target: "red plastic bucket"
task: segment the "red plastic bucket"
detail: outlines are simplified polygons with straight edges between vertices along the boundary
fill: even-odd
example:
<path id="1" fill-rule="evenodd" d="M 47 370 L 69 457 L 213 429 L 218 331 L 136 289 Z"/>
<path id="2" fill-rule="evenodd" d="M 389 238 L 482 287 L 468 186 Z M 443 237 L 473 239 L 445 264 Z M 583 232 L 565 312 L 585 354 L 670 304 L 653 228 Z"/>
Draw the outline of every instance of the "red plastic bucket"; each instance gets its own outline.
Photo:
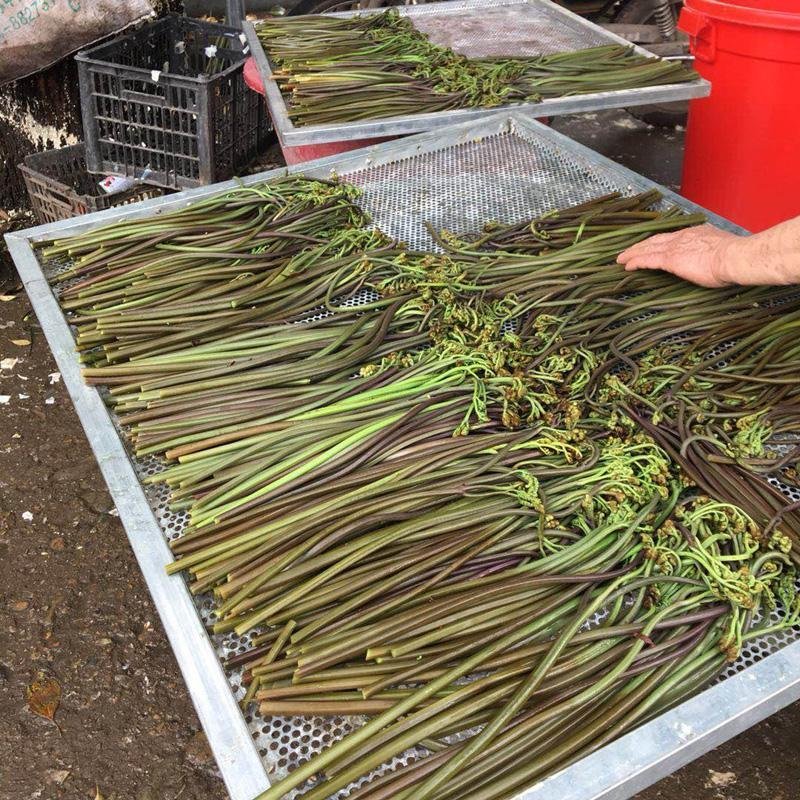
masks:
<path id="1" fill-rule="evenodd" d="M 800 4 L 800 0 L 685 0 L 678 25 L 688 34 L 696 68 L 712 85 L 711 96 L 690 102 L 682 185 L 683 195 L 754 232 L 800 214 Z"/>

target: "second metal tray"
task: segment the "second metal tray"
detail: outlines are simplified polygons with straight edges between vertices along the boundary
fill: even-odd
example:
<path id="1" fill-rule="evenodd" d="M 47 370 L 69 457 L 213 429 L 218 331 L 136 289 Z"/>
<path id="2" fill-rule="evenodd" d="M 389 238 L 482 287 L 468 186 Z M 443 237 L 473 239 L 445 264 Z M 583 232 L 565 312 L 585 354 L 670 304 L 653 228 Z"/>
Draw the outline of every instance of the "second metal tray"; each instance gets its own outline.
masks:
<path id="1" fill-rule="evenodd" d="M 529 56 L 584 49 L 607 44 L 624 44 L 630 47 L 630 42 L 548 0 L 454 0 L 430 4 L 397 6 L 397 11 L 412 18 L 415 26 L 435 42 L 470 57 L 500 56 L 504 57 Z M 499 109 L 469 109 L 399 116 L 382 119 L 322 125 L 295 126 L 289 117 L 286 102 L 273 76 L 268 56 L 257 37 L 257 23 L 245 22 L 244 29 L 263 82 L 269 110 L 281 145 L 291 147 L 357 139 L 391 137 L 431 130 L 496 114 Z M 543 117 L 689 99 L 709 95 L 711 85 L 702 78 L 692 82 L 552 98 L 539 103 L 525 103 L 501 108 L 523 111 L 537 117 Z M 331 16 L 353 16 L 363 12 L 340 12 Z M 653 55 L 637 46 L 636 51 L 646 55 Z"/>
<path id="2" fill-rule="evenodd" d="M 119 428 L 96 389 L 83 383 L 71 331 L 47 279 L 65 266 L 62 262 L 40 260 L 31 244 L 39 240 L 89 231 L 114 220 L 155 216 L 236 186 L 233 181 L 7 235 L 9 247 L 117 507 L 232 799 L 251 800 L 276 777 L 351 730 L 359 721 L 352 718 L 243 716 L 235 700 L 243 693 L 238 672 L 224 672 L 220 662 L 225 656 L 248 646 L 247 638 L 207 635 L 203 623 L 211 609 L 207 598 L 192 598 L 182 576 L 167 576 L 164 567 L 173 560 L 166 541 L 182 534 L 184 517 L 167 509 L 165 491 L 141 486 L 141 478 L 160 468 L 156 459 L 135 460 L 127 450 Z M 517 222 L 557 206 L 575 203 L 615 189 L 630 194 L 654 187 L 653 183 L 523 116 L 502 114 L 489 119 L 329 158 L 288 170 L 316 177 L 329 177 L 333 171 L 364 190 L 360 202 L 384 231 L 422 249 L 435 248 L 423 223 L 465 234 L 477 233 L 485 220 Z M 794 630 L 750 643 L 722 681 L 523 793 L 524 800 L 622 800 L 800 696 L 800 643 Z M 662 188 L 666 200 L 694 210 L 697 206 Z M 285 169 L 244 178 L 251 184 L 287 173 Z M 711 221 L 732 230 L 741 230 L 710 214 Z"/>

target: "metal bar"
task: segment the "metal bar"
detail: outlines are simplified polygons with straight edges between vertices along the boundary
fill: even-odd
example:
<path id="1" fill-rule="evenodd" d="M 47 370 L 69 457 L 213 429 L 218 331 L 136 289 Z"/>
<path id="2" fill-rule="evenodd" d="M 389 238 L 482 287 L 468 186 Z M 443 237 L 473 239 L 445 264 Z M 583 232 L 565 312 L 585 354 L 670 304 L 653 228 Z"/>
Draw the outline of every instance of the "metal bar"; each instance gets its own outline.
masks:
<path id="1" fill-rule="evenodd" d="M 255 25 L 245 21 L 243 28 L 263 82 L 267 103 L 279 141 L 284 146 L 298 146 L 355 139 L 364 139 L 403 135 L 436 130 L 464 122 L 483 118 L 501 111 L 522 112 L 535 117 L 546 117 L 646 104 L 671 102 L 705 96 L 710 93 L 710 84 L 703 79 L 687 83 L 603 92 L 549 99 L 536 103 L 515 104 L 489 109 L 461 109 L 452 111 L 404 115 L 381 119 L 321 125 L 295 126 L 289 118 L 287 106 L 274 78 L 267 55 L 258 39 Z M 397 6 L 397 12 L 416 19 L 441 18 L 441 26 L 446 29 L 449 15 L 480 17 L 493 9 L 533 9 L 545 24 L 585 39 L 589 43 L 621 43 L 648 57 L 653 54 L 548 0 L 452 0 L 430 4 Z M 349 11 L 330 14 L 336 17 L 349 17 L 371 12 Z"/>

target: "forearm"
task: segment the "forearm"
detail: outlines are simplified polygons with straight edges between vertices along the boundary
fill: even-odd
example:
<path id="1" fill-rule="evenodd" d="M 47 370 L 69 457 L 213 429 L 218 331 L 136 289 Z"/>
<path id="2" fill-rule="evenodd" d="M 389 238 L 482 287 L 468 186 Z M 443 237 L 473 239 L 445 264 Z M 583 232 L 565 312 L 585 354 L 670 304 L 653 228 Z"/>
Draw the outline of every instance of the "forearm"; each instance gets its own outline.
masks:
<path id="1" fill-rule="evenodd" d="M 800 216 L 782 223 L 760 233 L 731 239 L 723 249 L 718 262 L 717 275 L 722 282 L 731 284 L 752 285 L 770 284 L 775 285 L 800 284 Z"/>

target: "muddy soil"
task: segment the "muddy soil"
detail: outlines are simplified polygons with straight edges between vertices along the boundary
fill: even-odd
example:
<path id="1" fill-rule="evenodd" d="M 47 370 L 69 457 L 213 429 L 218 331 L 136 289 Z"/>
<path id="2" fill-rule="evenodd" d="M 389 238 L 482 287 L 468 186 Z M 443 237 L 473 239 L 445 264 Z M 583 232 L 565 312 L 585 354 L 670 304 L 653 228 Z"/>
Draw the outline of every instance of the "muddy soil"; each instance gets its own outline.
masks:
<path id="1" fill-rule="evenodd" d="M 10 396 L 0 407 L 0 800 L 105 798 L 112 800 L 223 800 L 227 797 L 175 662 L 113 506 L 44 339 L 10 265 L 0 255 L 0 296 L 15 295 L 15 300 L 0 303 L 0 359 L 19 359 L 13 366 L 0 372 L 0 396 Z M 637 796 L 639 800 L 795 800 L 800 794 L 800 706 L 795 704 Z M 675 185 L 679 134 L 665 144 L 662 134 L 630 127 L 627 116 L 601 116 L 575 123 L 559 122 L 556 127 L 615 157 L 621 151 L 631 167 Z M 62 694 L 54 723 L 30 711 L 25 690 L 40 674 L 57 680 Z M 613 135 L 613 121 L 622 121 L 623 145 Z"/>

